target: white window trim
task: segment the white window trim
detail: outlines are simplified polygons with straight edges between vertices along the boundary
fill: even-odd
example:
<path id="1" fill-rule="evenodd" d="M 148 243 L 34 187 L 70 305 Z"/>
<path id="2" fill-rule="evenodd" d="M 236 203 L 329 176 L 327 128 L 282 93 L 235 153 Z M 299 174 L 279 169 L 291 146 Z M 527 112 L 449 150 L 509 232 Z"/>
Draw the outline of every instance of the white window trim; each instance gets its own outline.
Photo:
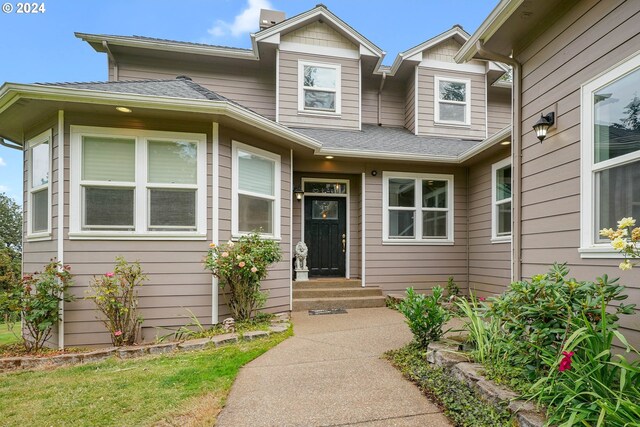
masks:
<path id="1" fill-rule="evenodd" d="M 69 239 L 124 240 L 206 240 L 207 228 L 207 151 L 206 134 L 97 127 L 79 126 L 71 126 L 70 167 L 70 226 Z M 134 219 L 135 231 L 125 230 L 121 231 L 113 230 L 82 230 L 82 206 L 81 183 L 86 184 L 91 181 L 81 181 L 82 161 L 82 140 L 84 136 L 127 137 L 135 140 L 136 166 L 135 183 L 110 183 L 109 186 L 135 187 L 134 202 Z M 175 231 L 155 231 L 147 229 L 148 188 L 171 188 L 173 184 L 157 184 L 147 183 L 147 170 L 148 158 L 147 154 L 148 140 L 177 140 L 196 143 L 198 152 L 197 163 L 197 184 L 190 186 L 197 190 L 196 201 L 196 231 L 179 230 Z M 104 185 L 104 181 L 99 181 L 100 185 Z M 186 188 L 180 184 L 180 188 Z"/>
<path id="2" fill-rule="evenodd" d="M 470 126 L 471 102 L 471 80 L 436 75 L 434 78 L 434 123 L 437 124 L 451 126 L 463 126 L 467 127 Z M 462 83 L 466 85 L 466 102 L 454 101 L 444 101 L 439 99 L 439 86 L 441 81 L 457 83 Z M 440 120 L 440 102 L 459 105 L 465 105 L 465 122 L 447 120 Z"/>
<path id="3" fill-rule="evenodd" d="M 27 223 L 27 241 L 51 240 L 52 234 L 52 196 L 51 192 L 52 176 L 52 161 L 53 147 L 52 130 L 49 129 L 27 141 L 27 154 L 28 161 L 27 184 L 27 204 L 28 208 Z M 48 163 L 49 169 L 48 183 L 32 188 L 32 169 L 33 165 L 32 158 L 32 149 L 48 141 L 49 149 L 49 161 Z M 33 209 L 32 194 L 43 190 L 47 188 L 47 231 L 32 232 L 33 220 L 32 222 Z"/>
<path id="4" fill-rule="evenodd" d="M 494 243 L 507 243 L 511 242 L 512 236 L 511 234 L 502 236 L 497 236 L 498 222 L 498 205 L 508 203 L 512 201 L 512 197 L 506 198 L 499 201 L 497 199 L 497 179 L 496 174 L 498 170 L 511 165 L 511 158 L 509 157 L 492 165 L 492 197 L 491 242 Z M 513 215 L 513 209 L 510 214 Z"/>
<path id="5" fill-rule="evenodd" d="M 594 113 L 592 102 L 593 93 L 605 86 L 637 70 L 640 66 L 640 54 L 635 54 L 629 57 L 582 85 L 581 90 L 581 217 L 580 246 L 579 251 L 581 258 L 610 258 L 619 259 L 624 257 L 614 250 L 608 242 L 596 243 L 595 238 L 597 219 L 597 212 L 595 204 L 596 197 L 595 172 L 630 163 L 640 159 L 640 150 L 635 152 L 601 162 L 596 165 L 594 155 L 593 127 Z"/>
<path id="6" fill-rule="evenodd" d="M 262 233 L 261 236 L 266 239 L 277 240 L 281 240 L 281 170 L 281 156 L 277 154 L 264 150 L 233 140 L 232 141 L 232 209 L 231 214 L 232 238 L 237 239 L 248 233 L 239 232 L 239 223 L 238 219 L 239 209 L 239 194 L 244 194 L 274 201 L 272 217 L 274 222 L 273 227 L 274 232 L 272 234 Z M 239 190 L 239 184 L 238 149 L 274 162 L 275 163 L 274 174 L 274 197 Z"/>
<path id="7" fill-rule="evenodd" d="M 298 60 L 298 113 L 301 115 L 339 116 L 341 115 L 341 64 L 311 62 Z M 313 88 L 304 86 L 304 66 L 310 66 L 333 69 L 336 71 L 336 89 L 315 87 Z M 330 92 L 335 92 L 335 111 L 328 111 L 313 109 L 309 109 L 305 108 L 304 97 L 304 89 L 316 90 Z"/>
<path id="8" fill-rule="evenodd" d="M 382 214 L 383 222 L 383 245 L 454 245 L 454 224 L 455 220 L 454 201 L 454 175 L 446 174 L 427 174 L 400 172 L 390 172 L 384 171 L 382 176 L 383 182 L 383 210 Z M 390 207 L 388 202 L 389 198 L 389 178 L 413 179 L 416 181 L 415 188 L 415 200 L 413 208 L 402 208 Z M 389 209 L 408 210 L 415 211 L 414 220 L 415 238 L 397 239 L 389 237 Z M 422 186 L 417 184 L 422 180 L 430 180 L 447 181 L 447 208 L 436 209 L 432 208 L 422 208 Z M 422 238 L 422 220 L 421 213 L 426 210 L 442 210 L 448 212 L 447 221 L 447 238 L 442 239 Z"/>

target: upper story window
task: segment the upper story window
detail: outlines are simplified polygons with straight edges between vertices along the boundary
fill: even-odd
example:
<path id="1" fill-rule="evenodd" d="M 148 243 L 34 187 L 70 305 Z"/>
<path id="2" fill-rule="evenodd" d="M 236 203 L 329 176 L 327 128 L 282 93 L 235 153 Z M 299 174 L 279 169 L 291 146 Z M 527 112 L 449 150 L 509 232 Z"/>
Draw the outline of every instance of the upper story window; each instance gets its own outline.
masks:
<path id="1" fill-rule="evenodd" d="M 28 213 L 27 220 L 28 224 L 27 233 L 27 237 L 31 239 L 44 238 L 50 237 L 51 229 L 50 213 L 51 201 L 50 175 L 51 167 L 51 146 L 52 134 L 51 130 L 48 130 L 28 141 L 27 145 L 28 149 L 27 155 L 28 161 L 28 179 L 27 186 L 28 190 L 27 209 Z"/>
<path id="2" fill-rule="evenodd" d="M 71 237 L 91 236 L 179 237 L 206 238 L 206 135 L 116 129 L 72 127 L 71 166 L 72 185 L 71 202 Z"/>
<path id="3" fill-rule="evenodd" d="M 232 233 L 234 237 L 252 232 L 257 232 L 269 238 L 280 239 L 280 156 L 273 153 L 233 141 L 232 146 L 233 155 L 232 170 Z"/>
<path id="4" fill-rule="evenodd" d="M 299 61 L 299 111 L 306 112 L 319 113 L 340 114 L 341 110 L 341 66 L 337 64 L 323 64 Z"/>
<path id="5" fill-rule="evenodd" d="M 512 214 L 511 169 L 511 158 L 506 158 L 492 166 L 492 242 L 509 242 L 511 239 Z"/>
<path id="6" fill-rule="evenodd" d="M 383 242 L 388 243 L 404 244 L 408 243 L 429 244 L 453 244 L 453 175 L 420 174 L 396 172 L 383 172 Z"/>
<path id="7" fill-rule="evenodd" d="M 640 97 L 638 91 L 640 84 L 640 54 L 619 65 L 582 87 L 582 202 L 581 251 L 584 256 L 616 256 L 609 244 L 609 240 L 600 236 L 598 231 L 604 228 L 616 229 L 618 220 L 624 217 L 640 218 Z"/>
<path id="8" fill-rule="evenodd" d="M 457 79 L 435 76 L 435 89 L 436 95 L 434 99 L 435 122 L 443 124 L 460 125 L 470 125 L 470 101 L 469 101 L 471 85 L 470 80 L 462 79 Z"/>

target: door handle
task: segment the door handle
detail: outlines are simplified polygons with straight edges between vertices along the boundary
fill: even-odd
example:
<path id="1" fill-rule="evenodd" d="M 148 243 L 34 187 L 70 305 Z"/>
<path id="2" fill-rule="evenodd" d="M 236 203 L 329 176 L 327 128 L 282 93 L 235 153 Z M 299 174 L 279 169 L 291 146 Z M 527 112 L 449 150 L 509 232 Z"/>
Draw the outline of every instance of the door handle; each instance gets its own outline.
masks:
<path id="1" fill-rule="evenodd" d="M 342 247 L 343 253 L 346 253 L 346 234 L 343 234 L 342 237 Z"/>

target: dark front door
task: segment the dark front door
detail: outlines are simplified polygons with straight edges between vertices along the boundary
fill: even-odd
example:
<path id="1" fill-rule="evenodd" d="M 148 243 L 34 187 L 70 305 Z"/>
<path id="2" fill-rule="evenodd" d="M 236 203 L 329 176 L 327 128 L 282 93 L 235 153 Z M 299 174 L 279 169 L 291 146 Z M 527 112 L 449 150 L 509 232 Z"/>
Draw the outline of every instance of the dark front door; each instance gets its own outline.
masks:
<path id="1" fill-rule="evenodd" d="M 310 276 L 339 277 L 345 277 L 346 243 L 346 198 L 332 197 L 305 197 L 304 215 L 305 221 L 305 236 L 304 240 L 308 248 L 308 267 Z"/>

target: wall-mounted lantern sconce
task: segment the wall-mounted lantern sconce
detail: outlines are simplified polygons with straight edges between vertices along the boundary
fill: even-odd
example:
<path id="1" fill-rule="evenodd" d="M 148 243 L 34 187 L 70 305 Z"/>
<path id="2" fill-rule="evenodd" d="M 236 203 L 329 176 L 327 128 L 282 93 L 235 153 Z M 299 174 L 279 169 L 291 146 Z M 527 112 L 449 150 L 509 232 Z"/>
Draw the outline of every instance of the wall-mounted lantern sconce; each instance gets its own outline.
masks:
<path id="1" fill-rule="evenodd" d="M 296 187 L 295 189 L 294 187 L 293 193 L 295 196 L 296 200 L 301 201 L 304 194 L 304 192 L 300 187 Z"/>
<path id="2" fill-rule="evenodd" d="M 555 112 L 551 112 L 545 115 L 541 115 L 540 119 L 533 125 L 533 129 L 535 130 L 537 138 L 542 142 L 545 138 L 547 134 L 548 129 L 555 123 Z"/>

